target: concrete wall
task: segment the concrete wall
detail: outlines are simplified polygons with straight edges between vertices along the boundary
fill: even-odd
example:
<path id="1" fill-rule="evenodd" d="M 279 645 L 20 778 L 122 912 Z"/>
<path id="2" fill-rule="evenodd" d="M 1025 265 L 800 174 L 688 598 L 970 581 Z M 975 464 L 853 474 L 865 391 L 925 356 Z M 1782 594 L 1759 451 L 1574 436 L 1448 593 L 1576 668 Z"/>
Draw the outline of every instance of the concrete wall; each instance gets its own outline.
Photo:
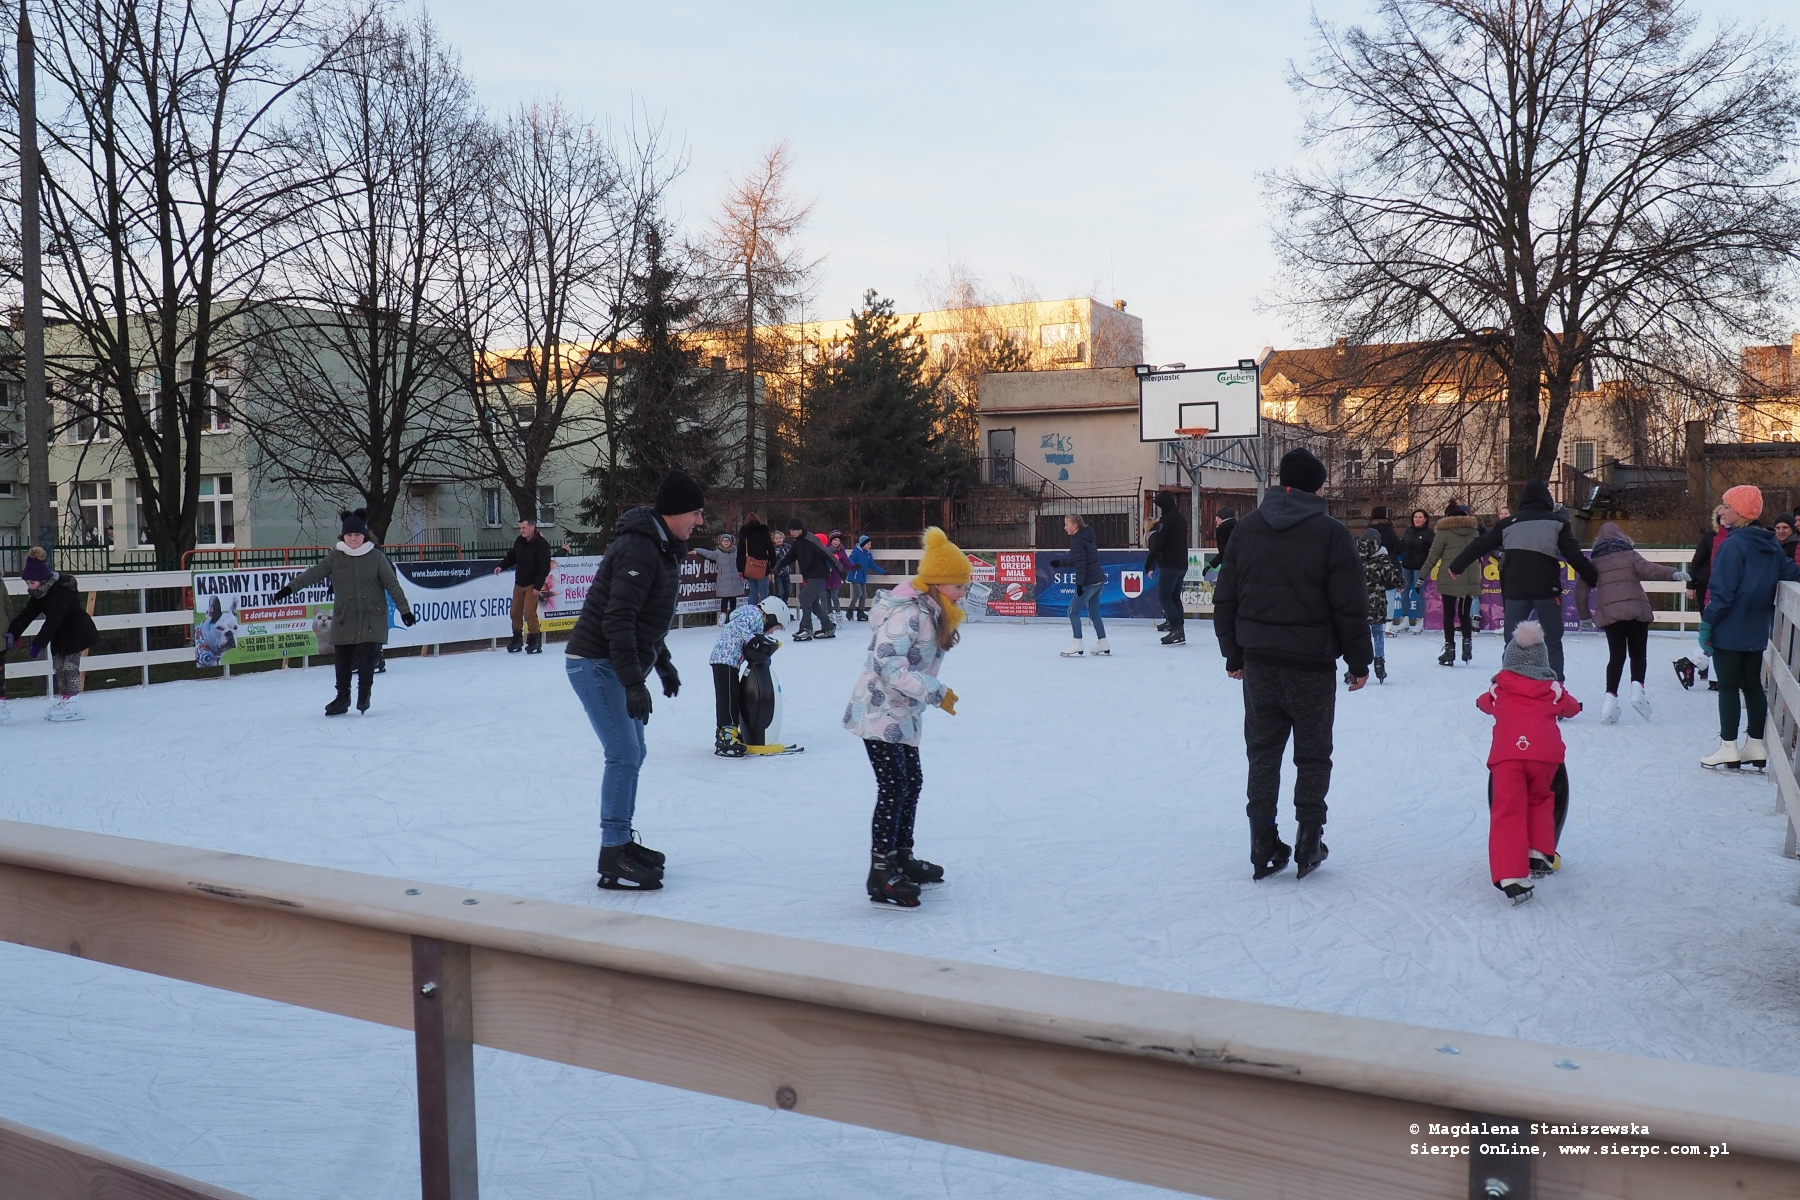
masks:
<path id="1" fill-rule="evenodd" d="M 998 429 L 1015 429 L 1015 461 L 1074 492 L 1102 483 L 1121 484 L 1120 492 L 1157 485 L 1157 444 L 1138 441 L 1137 380 L 1131 367 L 1083 369 L 988 374 L 982 377 L 979 405 L 983 456 L 991 455 L 991 431 Z"/>

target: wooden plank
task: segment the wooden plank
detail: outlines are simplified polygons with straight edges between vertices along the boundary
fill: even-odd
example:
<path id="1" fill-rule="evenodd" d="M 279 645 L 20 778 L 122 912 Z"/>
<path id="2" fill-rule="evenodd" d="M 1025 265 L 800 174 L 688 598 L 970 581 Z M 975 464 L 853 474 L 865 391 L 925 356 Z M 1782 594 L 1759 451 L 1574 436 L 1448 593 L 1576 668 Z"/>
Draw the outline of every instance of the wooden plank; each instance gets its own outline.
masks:
<path id="1" fill-rule="evenodd" d="M 1769 770 L 1776 787 L 1776 810 L 1792 813 L 1800 808 L 1800 785 L 1786 741 L 1785 730 L 1778 726 L 1779 737 L 1774 748 L 1769 750 Z M 1800 681 L 1796 681 L 1781 662 L 1775 659 L 1772 650 L 1765 654 L 1765 664 L 1774 696 L 1788 714 L 1800 714 Z M 1795 856 L 1791 836 L 1784 852 L 1789 858 Z M 1775 715 L 1771 704 L 1771 721 Z"/>
<path id="2" fill-rule="evenodd" d="M 116 654 L 86 655 L 83 659 L 83 673 L 88 674 L 109 670 L 194 661 L 194 651 L 191 645 L 161 650 L 124 652 Z M 8 664 L 8 676 L 15 678 L 34 678 L 48 676 L 53 668 L 47 656 L 40 656 L 39 660 Z"/>
<path id="3" fill-rule="evenodd" d="M 412 964 L 412 997 L 416 1051 L 422 1200 L 478 1200 L 478 1182 L 470 947 L 433 938 L 414 936 L 411 940 Z"/>
<path id="4" fill-rule="evenodd" d="M 8 1200 L 251 1200 L 244 1195 L 193 1180 L 0 1118 L 0 1196 Z"/>

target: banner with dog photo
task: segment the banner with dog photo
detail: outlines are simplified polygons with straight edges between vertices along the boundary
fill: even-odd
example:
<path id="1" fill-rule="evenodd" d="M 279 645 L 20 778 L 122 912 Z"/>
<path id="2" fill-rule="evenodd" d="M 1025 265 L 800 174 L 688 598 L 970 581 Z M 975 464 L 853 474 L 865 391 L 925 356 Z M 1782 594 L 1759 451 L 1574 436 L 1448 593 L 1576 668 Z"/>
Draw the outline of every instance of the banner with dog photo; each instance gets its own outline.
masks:
<path id="1" fill-rule="evenodd" d="M 306 568 L 296 566 L 232 571 L 195 571 L 193 575 L 195 661 L 198 667 L 218 667 L 285 658 L 318 655 L 321 644 L 329 647 L 332 594 L 328 581 L 311 587 L 277 604 L 269 598 Z"/>

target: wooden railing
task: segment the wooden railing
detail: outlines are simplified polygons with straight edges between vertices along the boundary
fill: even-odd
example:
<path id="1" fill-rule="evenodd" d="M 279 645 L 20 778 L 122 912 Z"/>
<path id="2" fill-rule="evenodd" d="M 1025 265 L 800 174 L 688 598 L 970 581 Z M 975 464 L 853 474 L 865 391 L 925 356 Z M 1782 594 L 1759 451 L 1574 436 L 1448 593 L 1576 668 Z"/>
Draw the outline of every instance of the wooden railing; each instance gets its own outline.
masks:
<path id="1" fill-rule="evenodd" d="M 144 685 L 151 683 L 150 668 L 154 665 L 193 662 L 195 654 L 190 634 L 180 646 L 151 650 L 149 643 L 149 630 L 184 626 L 191 631 L 194 621 L 191 608 L 148 612 L 148 591 L 191 587 L 191 574 L 186 571 L 165 572 L 132 572 L 76 575 L 77 586 L 90 600 L 99 593 L 114 592 L 137 593 L 137 612 L 95 615 L 94 624 L 103 635 L 123 630 L 138 630 L 139 650 L 127 652 L 83 655 L 83 673 L 135 668 L 141 670 Z M 34 661 L 8 663 L 7 674 L 13 678 L 43 677 L 50 687 L 51 657 L 47 652 Z M 21 579 L 6 579 L 2 584 L 14 598 L 23 598 L 28 594 Z M 25 633 L 33 636 L 41 627 L 41 622 L 34 622 Z"/>
<path id="2" fill-rule="evenodd" d="M 1592 1051 L 865 949 L 12 822 L 0 822 L 0 939 L 416 1032 L 425 1200 L 475 1200 L 474 1044 L 804 1114 L 1229 1200 L 1451 1200 L 1467 1196 L 1663 1198 L 1800 1197 L 1800 1078 Z M 1530 1123 L 1648 1127 L 1642 1137 L 1433 1134 L 1498 1115 Z M 1600 1152 L 1626 1142 L 1656 1154 L 1640 1158 Z M 1416 1152 L 1421 1144 L 1469 1150 L 1468 1157 Z M 1538 1154 L 1492 1153 L 1498 1147 L 1536 1144 Z"/>
<path id="3" fill-rule="evenodd" d="M 1764 733 L 1765 749 L 1769 753 L 1768 768 L 1775 785 L 1775 811 L 1787 816 L 1783 852 L 1789 858 L 1800 857 L 1800 833 L 1796 827 L 1796 812 L 1800 812 L 1800 783 L 1796 783 L 1796 752 L 1800 737 L 1800 628 L 1800 584 L 1785 582 L 1778 584 L 1777 605 L 1769 646 L 1764 657 L 1764 682 L 1768 697 L 1768 720 Z"/>

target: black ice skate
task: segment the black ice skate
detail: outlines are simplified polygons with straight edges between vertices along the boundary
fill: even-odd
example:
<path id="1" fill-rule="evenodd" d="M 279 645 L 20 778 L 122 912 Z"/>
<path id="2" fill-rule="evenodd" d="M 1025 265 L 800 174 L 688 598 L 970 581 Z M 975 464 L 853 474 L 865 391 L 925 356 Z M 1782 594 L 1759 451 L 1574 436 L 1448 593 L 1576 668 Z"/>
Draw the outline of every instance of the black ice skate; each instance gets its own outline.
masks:
<path id="1" fill-rule="evenodd" d="M 637 832 L 634 828 L 631 832 L 632 840 L 624 846 L 625 851 L 640 863 L 659 872 L 664 870 L 666 863 L 666 857 L 663 853 L 650 849 L 639 841 Z"/>
<path id="2" fill-rule="evenodd" d="M 522 651 L 523 647 L 523 635 L 522 631 L 514 630 L 507 645 L 507 653 L 518 653 Z"/>
<path id="3" fill-rule="evenodd" d="M 915 884 L 934 884 L 944 882 L 945 872 L 943 866 L 913 857 L 911 850 L 903 850 L 897 853 L 897 864 L 902 873 Z"/>
<path id="4" fill-rule="evenodd" d="M 1260 880 L 1284 870 L 1290 861 L 1291 848 L 1280 840 L 1276 826 L 1271 822 L 1259 830 L 1253 824 L 1251 859 L 1253 866 L 1253 879 Z"/>
<path id="5" fill-rule="evenodd" d="M 1530 874 L 1533 879 L 1543 878 L 1558 872 L 1562 864 L 1559 854 L 1554 853 L 1547 857 L 1536 851 L 1530 851 L 1529 856 L 1529 862 Z"/>
<path id="6" fill-rule="evenodd" d="M 1462 636 L 1462 661 L 1466 663 L 1472 661 L 1473 647 L 1473 635 L 1465 632 Z"/>
<path id="7" fill-rule="evenodd" d="M 1159 640 L 1162 645 L 1185 645 L 1186 640 L 1184 632 L 1171 631 Z"/>
<path id="8" fill-rule="evenodd" d="M 357 709 L 360 715 L 365 714 L 370 707 L 371 699 L 371 690 L 369 686 L 359 684 L 357 694 Z"/>
<path id="9" fill-rule="evenodd" d="M 530 654 L 540 654 L 542 651 L 542 633 L 533 633 L 528 636 L 525 649 L 525 653 Z"/>
<path id="10" fill-rule="evenodd" d="M 329 717 L 348 714 L 350 706 L 350 697 L 347 690 L 338 693 L 334 699 L 325 708 L 325 715 Z"/>
<path id="11" fill-rule="evenodd" d="M 1437 662 L 1441 665 L 1448 667 L 1454 666 L 1455 660 L 1455 648 L 1453 644 L 1447 641 L 1442 654 L 1438 657 Z"/>
<path id="12" fill-rule="evenodd" d="M 722 757 L 743 758 L 748 752 L 736 727 L 724 726 L 717 730 L 715 740 L 715 754 Z"/>
<path id="13" fill-rule="evenodd" d="M 1696 665 L 1685 656 L 1674 661 L 1672 665 L 1680 683 L 1684 690 L 1692 690 L 1696 677 Z"/>
<path id="14" fill-rule="evenodd" d="M 1514 906 L 1522 905 L 1532 899 L 1534 892 L 1532 884 L 1527 880 L 1505 880 L 1495 884 L 1512 902 Z"/>
<path id="15" fill-rule="evenodd" d="M 1298 878 L 1304 879 L 1328 858 L 1328 848 L 1322 840 L 1322 824 L 1308 822 L 1300 824 L 1294 852 Z"/>
<path id="16" fill-rule="evenodd" d="M 921 905 L 919 884 L 909 879 L 898 864 L 889 862 L 885 857 L 878 856 L 873 859 L 867 881 L 867 891 L 871 902 L 905 908 L 915 908 Z"/>
<path id="17" fill-rule="evenodd" d="M 1379 683 L 1384 683 L 1387 677 L 1387 673 L 1385 663 L 1385 657 L 1381 656 L 1374 657 L 1372 664 L 1374 675 Z"/>
<path id="18" fill-rule="evenodd" d="M 1155 629 L 1159 632 L 1168 632 L 1170 627 L 1168 621 L 1164 620 L 1156 624 Z"/>
<path id="19" fill-rule="evenodd" d="M 659 890 L 662 886 L 663 868 L 650 864 L 638 856 L 636 843 L 627 843 L 622 845 L 603 847 L 600 852 L 597 869 L 599 875 L 597 887 L 608 890 Z"/>

